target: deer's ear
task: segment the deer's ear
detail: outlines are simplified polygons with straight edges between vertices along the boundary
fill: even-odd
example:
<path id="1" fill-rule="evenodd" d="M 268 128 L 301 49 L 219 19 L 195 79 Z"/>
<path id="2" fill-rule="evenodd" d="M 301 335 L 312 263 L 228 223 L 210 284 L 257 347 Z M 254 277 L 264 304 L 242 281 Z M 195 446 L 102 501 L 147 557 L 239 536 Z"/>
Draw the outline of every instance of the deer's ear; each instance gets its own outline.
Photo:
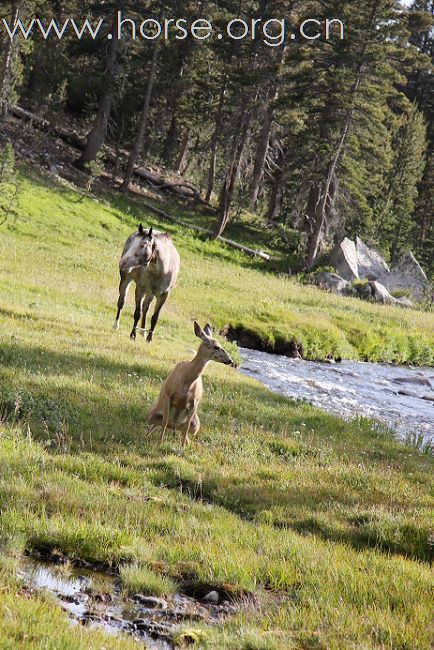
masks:
<path id="1" fill-rule="evenodd" d="M 144 231 L 143 226 L 141 223 L 138 228 L 139 233 L 142 234 L 143 234 Z"/>
<path id="2" fill-rule="evenodd" d="M 206 324 L 203 331 L 207 336 L 211 336 L 212 334 L 211 326 L 208 324 Z"/>
<path id="3" fill-rule="evenodd" d="M 153 233 L 153 228 L 152 226 L 149 230 L 148 235 L 150 237 L 152 237 Z"/>
<path id="4" fill-rule="evenodd" d="M 205 337 L 204 331 L 202 329 L 196 321 L 194 321 L 194 331 L 196 336 L 201 339 L 204 339 Z"/>

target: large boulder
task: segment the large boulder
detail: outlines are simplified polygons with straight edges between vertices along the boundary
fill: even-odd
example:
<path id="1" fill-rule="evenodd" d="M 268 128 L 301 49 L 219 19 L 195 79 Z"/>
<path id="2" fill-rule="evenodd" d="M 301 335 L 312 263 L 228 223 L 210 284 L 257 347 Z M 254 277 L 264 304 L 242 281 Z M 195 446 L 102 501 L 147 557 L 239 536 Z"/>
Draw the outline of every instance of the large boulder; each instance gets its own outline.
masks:
<path id="1" fill-rule="evenodd" d="M 313 281 L 318 287 L 339 295 L 355 295 L 356 291 L 349 282 L 337 274 L 323 271 L 314 276 Z"/>
<path id="2" fill-rule="evenodd" d="M 378 302 L 385 304 L 396 304 L 396 299 L 392 296 L 384 285 L 377 281 L 368 282 L 370 283 L 372 289 L 373 299 Z"/>
<path id="3" fill-rule="evenodd" d="M 361 298 L 368 300 L 370 300 L 384 304 L 395 304 L 398 302 L 396 300 L 388 291 L 382 284 L 377 281 L 369 281 L 368 283 L 362 284 L 357 285 L 357 290 Z"/>
<path id="4" fill-rule="evenodd" d="M 409 252 L 392 268 L 390 272 L 383 275 L 380 280 L 389 291 L 394 291 L 399 289 L 410 290 L 416 300 L 423 300 L 429 291 L 429 283 L 425 273 L 411 252 Z"/>
<path id="5" fill-rule="evenodd" d="M 359 278 L 356 244 L 352 240 L 345 238 L 339 245 L 334 248 L 330 255 L 329 260 L 330 263 L 336 271 L 339 276 L 350 282 Z"/>
<path id="6" fill-rule="evenodd" d="M 370 280 L 376 280 L 389 272 L 389 268 L 380 253 L 369 247 L 357 236 L 355 246 L 356 250 L 358 273 L 359 278 L 366 278 Z"/>

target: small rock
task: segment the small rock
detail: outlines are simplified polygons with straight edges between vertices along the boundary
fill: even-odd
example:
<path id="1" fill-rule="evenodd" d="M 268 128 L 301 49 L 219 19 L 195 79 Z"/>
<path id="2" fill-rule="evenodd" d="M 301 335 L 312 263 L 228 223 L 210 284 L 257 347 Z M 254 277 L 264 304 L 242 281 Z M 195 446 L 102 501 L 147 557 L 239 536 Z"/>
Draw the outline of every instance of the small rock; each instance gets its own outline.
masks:
<path id="1" fill-rule="evenodd" d="M 418 398 L 420 397 L 418 393 L 415 391 L 410 390 L 406 389 L 401 389 L 403 390 L 399 390 L 398 393 L 400 395 L 411 397 Z"/>
<path id="2" fill-rule="evenodd" d="M 145 631 L 152 636 L 161 637 L 163 638 L 170 633 L 169 627 L 165 625 L 157 623 L 154 621 L 147 620 L 143 618 L 140 618 L 133 621 L 133 625 L 140 631 Z"/>
<path id="3" fill-rule="evenodd" d="M 201 619 L 206 619 L 209 617 L 209 613 L 207 609 L 201 606 L 198 606 L 195 611 L 196 616 L 197 616 Z"/>
<path id="4" fill-rule="evenodd" d="M 141 594 L 136 594 L 132 597 L 134 601 L 139 603 L 145 607 L 151 609 L 167 609 L 168 606 L 166 601 L 162 598 L 152 597 Z"/>
<path id="5" fill-rule="evenodd" d="M 94 595 L 93 598 L 96 602 L 107 603 L 111 602 L 112 600 L 112 596 L 109 594 L 104 594 L 98 593 Z"/>
<path id="6" fill-rule="evenodd" d="M 433 402 L 434 404 L 434 395 L 426 395 L 422 396 L 422 398 L 423 399 L 427 401 Z"/>
<path id="7" fill-rule="evenodd" d="M 398 377 L 393 379 L 393 382 L 398 383 L 405 383 L 415 385 L 423 386 L 427 386 L 431 387 L 431 385 L 430 380 L 425 377 L 420 375 L 418 376 L 402 377 Z"/>
<path id="8" fill-rule="evenodd" d="M 413 303 L 409 298 L 404 296 L 404 297 L 399 298 L 395 298 L 395 303 L 400 306 L 407 308 L 414 308 L 414 304 Z"/>
<path id="9" fill-rule="evenodd" d="M 212 591 L 211 591 L 202 598 L 202 601 L 207 603 L 214 604 L 218 604 L 219 602 L 220 597 L 218 592 L 214 590 Z"/>

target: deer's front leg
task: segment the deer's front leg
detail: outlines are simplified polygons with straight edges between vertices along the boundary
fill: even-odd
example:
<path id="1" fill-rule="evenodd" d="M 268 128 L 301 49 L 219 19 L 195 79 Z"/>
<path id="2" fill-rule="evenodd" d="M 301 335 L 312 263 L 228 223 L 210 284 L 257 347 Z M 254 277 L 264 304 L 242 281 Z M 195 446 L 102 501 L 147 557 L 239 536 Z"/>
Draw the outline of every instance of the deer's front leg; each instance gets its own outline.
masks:
<path id="1" fill-rule="evenodd" d="M 160 445 L 163 441 L 163 439 L 165 435 L 167 427 L 169 423 L 170 409 L 170 396 L 166 396 L 164 397 L 163 406 L 163 412 L 162 431 L 160 439 Z"/>

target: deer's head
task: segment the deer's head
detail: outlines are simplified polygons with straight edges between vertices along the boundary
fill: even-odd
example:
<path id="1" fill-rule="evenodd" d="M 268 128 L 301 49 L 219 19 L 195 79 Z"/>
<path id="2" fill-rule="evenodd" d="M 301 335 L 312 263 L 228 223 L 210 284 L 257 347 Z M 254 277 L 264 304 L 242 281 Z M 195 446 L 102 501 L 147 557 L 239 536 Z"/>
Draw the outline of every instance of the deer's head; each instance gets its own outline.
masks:
<path id="1" fill-rule="evenodd" d="M 205 354 L 211 360 L 227 365 L 236 366 L 233 360 L 216 339 L 212 337 L 212 333 L 210 325 L 208 324 L 202 329 L 196 321 L 194 323 L 194 330 L 195 334 L 202 342 L 200 348 L 201 352 Z"/>

